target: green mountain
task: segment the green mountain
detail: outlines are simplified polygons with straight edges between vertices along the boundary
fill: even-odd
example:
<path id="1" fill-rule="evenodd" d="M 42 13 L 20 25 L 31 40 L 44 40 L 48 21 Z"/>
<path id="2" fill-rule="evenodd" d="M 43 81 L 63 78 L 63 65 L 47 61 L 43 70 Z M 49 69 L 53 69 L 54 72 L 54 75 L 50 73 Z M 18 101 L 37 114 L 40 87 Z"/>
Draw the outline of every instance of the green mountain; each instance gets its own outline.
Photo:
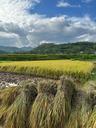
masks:
<path id="1" fill-rule="evenodd" d="M 42 44 L 39 46 L 35 48 L 31 51 L 31 53 L 36 54 L 77 54 L 81 53 L 88 54 L 96 54 L 96 43 L 88 42 L 78 42 L 76 43 L 59 44 L 52 44 L 54 43 L 46 44 Z"/>
<path id="2" fill-rule="evenodd" d="M 0 54 L 5 54 L 7 52 L 0 50 Z"/>
<path id="3" fill-rule="evenodd" d="M 29 47 L 24 47 L 20 48 L 14 47 L 10 47 L 0 46 L 0 54 L 9 53 L 25 53 L 40 54 L 78 54 L 82 53 L 87 54 L 96 54 L 96 43 L 90 42 L 77 42 L 75 43 L 58 44 L 51 43 L 47 44 L 49 43 L 42 44 L 35 48 Z"/>
<path id="4" fill-rule="evenodd" d="M 30 47 L 24 47 L 20 48 L 14 47 L 0 46 L 0 54 L 7 53 L 21 53 L 25 52 L 23 53 L 31 51 L 33 49 Z"/>

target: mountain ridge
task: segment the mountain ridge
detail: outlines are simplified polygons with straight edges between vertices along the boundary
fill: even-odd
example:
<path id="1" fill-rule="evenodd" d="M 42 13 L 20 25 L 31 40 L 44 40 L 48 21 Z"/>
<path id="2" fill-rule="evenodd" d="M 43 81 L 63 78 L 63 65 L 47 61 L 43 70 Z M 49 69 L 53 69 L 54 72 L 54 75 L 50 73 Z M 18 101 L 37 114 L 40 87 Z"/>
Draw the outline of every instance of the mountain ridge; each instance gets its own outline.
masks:
<path id="1" fill-rule="evenodd" d="M 79 55 L 79 53 L 90 54 L 96 54 L 96 43 L 90 42 L 77 42 L 75 43 L 71 43 L 63 44 L 59 44 L 49 43 L 51 44 L 45 43 L 40 45 L 32 50 L 31 53 L 36 54 L 74 54 L 78 53 Z"/>
<path id="2" fill-rule="evenodd" d="M 20 48 L 16 47 L 0 46 L 0 54 L 5 54 L 20 53 L 24 53 L 39 54 L 84 54 L 82 53 L 87 54 L 96 54 L 96 43 L 90 42 L 75 42 L 77 43 L 72 43 L 60 44 L 48 43 L 44 43 L 34 48 L 30 47 L 22 47 Z"/>
<path id="3" fill-rule="evenodd" d="M 27 52 L 28 52 L 32 50 L 32 47 L 20 47 L 22 48 L 15 47 L 1 46 L 0 47 L 0 54 L 7 53 L 17 53 L 22 52 L 20 53 Z"/>

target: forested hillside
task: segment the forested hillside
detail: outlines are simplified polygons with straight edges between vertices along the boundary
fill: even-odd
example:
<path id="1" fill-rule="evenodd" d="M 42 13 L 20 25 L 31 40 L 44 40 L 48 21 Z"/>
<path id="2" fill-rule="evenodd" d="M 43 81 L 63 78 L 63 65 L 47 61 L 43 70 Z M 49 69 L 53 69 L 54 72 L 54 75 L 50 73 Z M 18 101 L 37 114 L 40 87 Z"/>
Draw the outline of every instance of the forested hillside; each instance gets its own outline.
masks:
<path id="1" fill-rule="evenodd" d="M 80 53 L 91 54 L 95 54 L 96 52 L 96 43 L 88 42 L 78 42 L 76 43 L 59 44 L 52 44 L 54 43 L 46 44 L 42 44 L 39 46 L 35 48 L 31 51 L 31 53 L 38 54 L 69 54 L 70 52 L 70 54 L 74 53 L 72 54 L 76 53 Z"/>

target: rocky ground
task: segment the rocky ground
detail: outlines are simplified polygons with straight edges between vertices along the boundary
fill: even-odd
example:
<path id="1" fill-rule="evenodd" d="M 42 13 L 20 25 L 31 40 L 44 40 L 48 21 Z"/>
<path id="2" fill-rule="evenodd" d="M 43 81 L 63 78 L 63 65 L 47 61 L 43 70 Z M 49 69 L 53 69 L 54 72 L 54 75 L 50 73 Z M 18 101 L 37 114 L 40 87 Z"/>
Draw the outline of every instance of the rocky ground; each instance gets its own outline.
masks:
<path id="1" fill-rule="evenodd" d="M 34 82 L 43 80 L 45 78 L 35 77 L 27 75 L 21 75 L 12 73 L 8 73 L 0 72 L 0 88 L 4 88 L 10 86 L 15 86 L 19 85 L 19 83 L 25 80 L 32 80 Z"/>

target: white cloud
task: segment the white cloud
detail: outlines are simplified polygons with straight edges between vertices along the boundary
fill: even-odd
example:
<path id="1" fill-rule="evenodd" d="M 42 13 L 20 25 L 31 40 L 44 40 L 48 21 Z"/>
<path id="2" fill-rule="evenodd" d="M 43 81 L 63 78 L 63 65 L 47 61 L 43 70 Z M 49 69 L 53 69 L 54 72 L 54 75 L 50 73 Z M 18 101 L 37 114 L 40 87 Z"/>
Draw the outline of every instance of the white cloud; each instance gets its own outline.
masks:
<path id="1" fill-rule="evenodd" d="M 0 20 L 4 21 L 5 22 L 9 22 L 20 23 L 24 22 L 27 17 L 28 19 L 28 14 L 26 10 L 31 7 L 34 7 L 36 3 L 38 3 L 41 1 L 37 0 L 0 0 Z"/>
<path id="2" fill-rule="evenodd" d="M 66 2 L 60 1 L 59 3 L 58 1 L 57 7 L 70 7 L 71 5 L 70 4 Z"/>
<path id="3" fill-rule="evenodd" d="M 92 36 L 90 33 L 86 33 L 86 34 L 81 35 L 75 38 L 77 38 L 77 41 L 92 41 L 96 42 L 95 38 L 96 36 L 96 34 L 92 34 Z"/>
<path id="4" fill-rule="evenodd" d="M 89 16 L 79 17 L 70 17 L 65 15 L 57 16 L 49 18 L 43 15 L 34 14 L 30 14 L 25 10 L 28 9 L 30 6 L 30 4 L 28 3 L 32 2 L 31 5 L 33 8 L 37 2 L 37 4 L 41 1 L 37 0 L 19 0 L 17 1 L 21 3 L 16 3 L 17 0 L 1 0 L 0 3 L 0 45 L 17 46 L 21 47 L 22 46 L 31 46 L 33 47 L 45 42 L 48 43 L 52 42 L 54 43 L 58 43 L 71 42 L 87 40 L 90 41 L 96 41 L 96 22 L 92 20 Z"/>
<path id="5" fill-rule="evenodd" d="M 58 0 L 57 7 L 64 7 L 62 8 L 71 7 L 80 7 L 80 5 L 73 5 L 63 0 L 60 0 L 59 2 Z"/>
<path id="6" fill-rule="evenodd" d="M 87 16 L 81 17 L 71 17 L 66 16 L 62 16 L 58 17 L 46 18 L 47 17 L 40 19 L 38 19 L 33 25 L 33 22 L 31 27 L 31 23 L 29 28 L 30 33 L 28 35 L 29 39 L 30 37 L 30 42 L 35 42 L 35 45 L 38 45 L 39 43 L 46 42 L 48 43 L 49 42 L 57 43 L 72 42 L 83 40 L 84 41 L 88 40 L 90 41 L 94 41 L 96 40 L 94 35 L 96 35 L 96 23 L 90 19 L 91 18 Z M 87 35 L 83 37 L 80 35 L 85 35 L 83 34 Z"/>
<path id="7" fill-rule="evenodd" d="M 36 14 L 32 15 L 28 14 L 27 9 L 34 7 L 36 4 L 40 3 L 40 0 L 0 0 L 0 32 L 4 34 L 0 35 L 0 44 L 4 45 L 6 41 L 7 46 L 10 43 L 12 45 L 21 46 L 21 44 L 24 45 L 28 44 L 29 42 L 27 38 L 28 31 L 26 31 L 26 26 L 28 26 L 29 25 L 31 21 L 35 21 L 38 17 L 39 19 L 39 15 Z M 16 34 L 18 35 L 17 39 L 15 36 L 14 39 L 15 40 L 16 40 L 17 43 L 14 43 L 15 41 L 13 41 L 13 43 L 12 42 L 12 40 L 10 41 L 12 35 L 13 34 L 11 33 Z M 7 43 L 7 41 L 6 38 L 10 38 Z M 8 36 L 6 37 L 4 39 L 4 36 Z"/>

